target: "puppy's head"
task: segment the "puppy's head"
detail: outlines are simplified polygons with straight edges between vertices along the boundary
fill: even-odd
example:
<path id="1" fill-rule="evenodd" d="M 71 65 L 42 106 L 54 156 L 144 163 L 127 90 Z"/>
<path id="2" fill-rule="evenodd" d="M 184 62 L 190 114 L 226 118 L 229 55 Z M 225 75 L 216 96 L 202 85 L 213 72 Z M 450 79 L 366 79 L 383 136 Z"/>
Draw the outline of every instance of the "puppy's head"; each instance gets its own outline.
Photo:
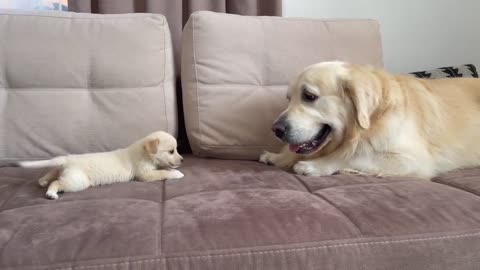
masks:
<path id="1" fill-rule="evenodd" d="M 343 62 L 324 62 L 307 67 L 291 84 L 287 94 L 289 102 L 288 108 L 274 121 L 272 129 L 278 138 L 289 145 L 290 150 L 299 154 L 310 155 L 317 153 L 324 149 L 323 153 L 330 153 L 339 147 L 346 138 L 346 134 L 353 129 L 369 129 L 371 116 L 378 106 L 381 95 L 377 81 L 367 67 L 354 66 Z"/>
<path id="2" fill-rule="evenodd" d="M 158 131 L 148 136 L 144 139 L 143 146 L 146 153 L 150 158 L 155 165 L 159 167 L 166 168 L 176 168 L 180 166 L 183 161 L 182 157 L 177 151 L 177 142 L 175 138 L 171 135 L 165 132 Z"/>

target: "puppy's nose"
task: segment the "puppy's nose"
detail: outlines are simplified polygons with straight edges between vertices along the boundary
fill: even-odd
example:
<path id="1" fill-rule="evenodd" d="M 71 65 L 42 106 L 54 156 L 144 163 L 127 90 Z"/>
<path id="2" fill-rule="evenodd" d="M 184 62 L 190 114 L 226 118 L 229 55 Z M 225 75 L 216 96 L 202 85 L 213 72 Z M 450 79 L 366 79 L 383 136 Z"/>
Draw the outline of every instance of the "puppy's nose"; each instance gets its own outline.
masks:
<path id="1" fill-rule="evenodd" d="M 272 126 L 272 130 L 279 139 L 282 139 L 284 136 L 288 131 L 288 125 L 284 122 L 278 122 L 280 123 L 276 123 Z"/>
<path id="2" fill-rule="evenodd" d="M 180 163 L 183 163 L 184 158 L 182 156 L 180 159 Z"/>

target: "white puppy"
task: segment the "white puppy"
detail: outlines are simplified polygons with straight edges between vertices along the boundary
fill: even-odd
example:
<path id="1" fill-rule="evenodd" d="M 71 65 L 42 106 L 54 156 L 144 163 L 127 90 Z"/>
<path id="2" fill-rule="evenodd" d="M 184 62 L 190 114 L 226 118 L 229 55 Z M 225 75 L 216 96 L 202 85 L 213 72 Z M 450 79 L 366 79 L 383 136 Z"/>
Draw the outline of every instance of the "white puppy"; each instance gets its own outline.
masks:
<path id="1" fill-rule="evenodd" d="M 75 192 L 87 189 L 92 186 L 131 181 L 135 178 L 140 181 L 145 182 L 158 180 L 179 179 L 184 176 L 180 171 L 173 169 L 180 166 L 183 160 L 177 151 L 177 143 L 175 138 L 166 132 L 160 131 L 153 133 L 125 148 L 109 152 L 62 156 L 54 158 L 50 160 L 36 161 L 24 161 L 17 164 L 22 167 L 34 168 L 45 167 L 55 167 L 38 181 L 40 186 L 44 187 L 48 186 L 48 190 L 46 196 L 51 199 L 58 199 L 58 192 Z"/>

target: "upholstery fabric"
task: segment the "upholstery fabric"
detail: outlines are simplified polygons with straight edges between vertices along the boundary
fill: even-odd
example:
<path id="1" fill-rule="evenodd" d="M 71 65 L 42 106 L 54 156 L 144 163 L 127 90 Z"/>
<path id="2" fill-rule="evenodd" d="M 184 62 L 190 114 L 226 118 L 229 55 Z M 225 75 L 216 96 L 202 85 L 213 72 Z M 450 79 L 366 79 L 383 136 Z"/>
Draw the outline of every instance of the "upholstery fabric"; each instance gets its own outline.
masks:
<path id="1" fill-rule="evenodd" d="M 105 14 L 146 12 L 164 14 L 169 24 L 174 50 L 175 69 L 177 74 L 177 87 L 179 131 L 178 142 L 179 140 L 179 151 L 183 153 L 191 153 L 191 151 L 185 129 L 182 104 L 182 94 L 180 80 L 180 58 L 181 38 L 183 27 L 192 12 L 203 10 L 208 10 L 217 12 L 256 16 L 282 16 L 282 0 L 181 0 L 109 0 L 69 0 L 69 10 L 76 12 L 98 13 Z"/>
<path id="2" fill-rule="evenodd" d="M 163 130 L 175 135 L 177 131 L 177 114 L 173 57 L 168 25 L 163 15 L 143 14 L 111 15 L 98 15 L 55 12 L 10 11 L 2 10 L 0 17 L 0 162 L 22 159 L 48 158 L 55 155 L 113 150 L 127 145 L 153 131 Z"/>
<path id="3" fill-rule="evenodd" d="M 464 77 L 468 77 L 479 78 L 478 73 L 476 67 L 472 64 L 467 64 L 467 65 L 444 67 L 443 67 L 430 70 L 413 72 L 409 73 L 417 77 L 422 78 L 427 78 L 432 79 L 443 78 Z"/>
<path id="4" fill-rule="evenodd" d="M 314 20 L 272 17 L 254 17 L 204 12 L 193 13 L 186 25 L 183 36 L 182 57 L 182 83 L 185 120 L 187 134 L 194 154 L 205 157 L 244 159 L 257 159 L 263 149 L 276 150 L 280 146 L 270 130 L 271 125 L 280 112 L 286 107 L 286 92 L 289 81 L 306 66 L 318 62 L 332 60 L 343 60 L 361 64 L 369 64 L 382 67 L 382 54 L 379 27 L 375 20 Z"/>
<path id="5" fill-rule="evenodd" d="M 408 178 L 383 178 L 337 175 L 326 177 L 312 177 L 298 176 L 257 162 L 204 159 L 188 156 L 180 169 L 186 176 L 180 180 L 144 183 L 138 182 L 121 183 L 92 188 L 82 192 L 62 194 L 59 200 L 53 201 L 44 198 L 45 189 L 38 187 L 36 180 L 46 171 L 15 168 L 0 168 L 0 270 L 86 270 L 162 270 L 223 270 L 228 269 L 257 270 L 383 270 L 387 269 L 404 270 L 476 270 L 480 264 L 480 199 L 479 168 L 456 171 L 439 176 L 433 182 Z"/>

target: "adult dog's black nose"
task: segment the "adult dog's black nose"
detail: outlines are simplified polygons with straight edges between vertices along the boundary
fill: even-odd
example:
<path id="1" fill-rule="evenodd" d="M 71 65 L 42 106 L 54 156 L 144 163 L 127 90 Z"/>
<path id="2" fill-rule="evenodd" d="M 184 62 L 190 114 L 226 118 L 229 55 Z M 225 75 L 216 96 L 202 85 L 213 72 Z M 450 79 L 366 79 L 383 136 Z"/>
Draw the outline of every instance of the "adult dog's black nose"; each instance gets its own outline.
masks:
<path id="1" fill-rule="evenodd" d="M 288 131 L 289 128 L 287 123 L 284 121 L 276 121 L 272 127 L 272 130 L 279 139 L 282 139 Z"/>

